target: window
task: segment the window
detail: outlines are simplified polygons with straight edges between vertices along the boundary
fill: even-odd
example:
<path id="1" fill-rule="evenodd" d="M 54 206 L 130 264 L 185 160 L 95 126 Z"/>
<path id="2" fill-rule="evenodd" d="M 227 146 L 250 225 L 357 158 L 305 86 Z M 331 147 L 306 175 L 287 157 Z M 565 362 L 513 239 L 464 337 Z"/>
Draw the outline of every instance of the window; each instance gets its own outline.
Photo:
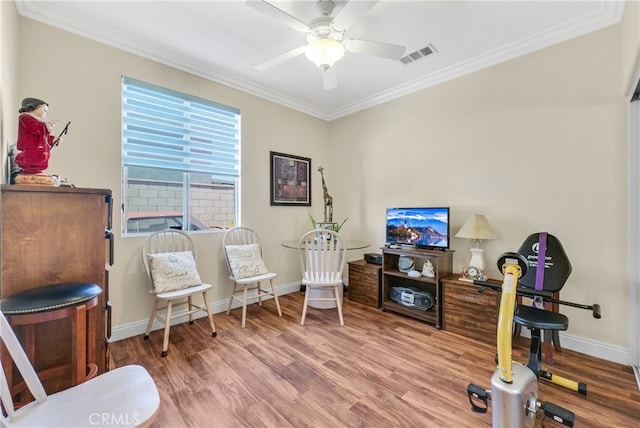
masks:
<path id="1" fill-rule="evenodd" d="M 125 77 L 122 83 L 122 108 L 123 226 L 123 233 L 147 233 L 168 228 L 187 230 L 202 230 L 228 228 L 237 224 L 238 215 L 240 158 L 240 111 L 234 108 Z"/>

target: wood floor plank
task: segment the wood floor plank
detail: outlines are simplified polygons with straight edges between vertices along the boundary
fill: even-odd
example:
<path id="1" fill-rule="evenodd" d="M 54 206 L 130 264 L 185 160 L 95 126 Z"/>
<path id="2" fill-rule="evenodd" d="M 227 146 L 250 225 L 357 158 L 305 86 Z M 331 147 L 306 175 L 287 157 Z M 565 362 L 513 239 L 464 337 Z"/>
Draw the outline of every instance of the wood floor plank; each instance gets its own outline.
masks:
<path id="1" fill-rule="evenodd" d="M 149 340 L 135 337 L 109 344 L 114 366 L 138 364 L 148 368 L 161 393 L 161 409 L 153 428 L 210 427 L 214 428 L 383 427 L 491 427 L 491 409 L 484 415 L 472 413 L 465 389 L 470 382 L 488 388 L 495 367 L 493 346 L 437 329 L 426 323 L 345 300 L 344 309 L 345 326 L 340 327 L 336 311 L 310 308 L 304 326 L 299 326 L 303 293 L 293 293 L 279 298 L 284 316 L 278 317 L 273 300 L 248 306 L 246 329 L 241 329 L 241 309 L 214 315 L 218 335 L 213 339 L 207 320 L 201 319 L 172 327 L 168 356 L 161 359 L 162 331 L 153 331 Z M 539 399 L 555 403 L 575 412 L 577 427 L 640 427 L 640 394 L 631 368 L 567 350 L 554 354 L 554 366 L 542 366 L 553 374 L 588 383 L 587 397 L 543 381 L 539 381 Z M 514 360 L 524 362 L 528 356 L 528 340 L 520 337 L 514 344 Z M 539 415 L 535 427 L 541 427 L 542 419 Z M 547 427 L 557 426 L 547 420 Z"/>

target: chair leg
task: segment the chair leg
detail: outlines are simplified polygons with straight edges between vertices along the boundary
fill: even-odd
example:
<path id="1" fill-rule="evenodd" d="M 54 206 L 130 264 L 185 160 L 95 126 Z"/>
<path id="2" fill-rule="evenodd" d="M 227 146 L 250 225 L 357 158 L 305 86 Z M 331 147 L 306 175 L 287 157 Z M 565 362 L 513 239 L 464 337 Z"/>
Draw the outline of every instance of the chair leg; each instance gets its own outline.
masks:
<path id="1" fill-rule="evenodd" d="M 250 286 L 247 284 L 244 285 L 242 308 L 242 328 L 245 328 L 246 323 L 247 303 L 248 287 Z"/>
<path id="2" fill-rule="evenodd" d="M 13 388 L 13 361 L 11 356 L 4 342 L 0 340 L 0 359 L 2 368 L 4 371 L 4 373 L 8 387 L 11 389 Z M 32 358 L 27 354 L 28 359 L 31 363 Z M 25 353 L 27 352 L 25 349 Z M 26 390 L 28 391 L 28 387 Z"/>
<path id="3" fill-rule="evenodd" d="M 513 338 L 517 338 L 520 337 L 521 331 L 521 325 L 516 323 L 514 323 L 513 336 Z"/>
<path id="4" fill-rule="evenodd" d="M 72 354 L 72 385 L 76 385 L 83 382 L 85 380 L 87 372 L 86 336 L 86 306 L 82 304 L 76 307 L 74 316 L 71 321 L 73 334 L 72 339 L 72 350 L 76 350 Z"/>
<path id="5" fill-rule="evenodd" d="M 153 323 L 155 319 L 157 310 L 158 309 L 159 301 L 158 299 L 154 299 L 154 302 L 149 320 L 146 331 L 144 337 L 146 341 L 149 337 L 150 332 L 152 328 Z"/>
<path id="6" fill-rule="evenodd" d="M 282 313 L 278 298 L 272 279 L 270 279 L 271 292 L 272 292 L 276 305 L 278 313 L 278 314 L 281 318 L 282 314 Z"/>
<path id="7" fill-rule="evenodd" d="M 232 283 L 232 288 L 228 303 L 226 314 L 229 315 L 231 310 L 234 295 L 236 294 L 237 285 L 235 282 L 233 285 Z"/>
<path id="8" fill-rule="evenodd" d="M 310 291 L 310 287 L 306 285 L 305 296 L 303 305 L 303 309 L 301 321 L 300 325 L 304 325 L 304 321 L 305 321 L 308 304 Z"/>
<path id="9" fill-rule="evenodd" d="M 259 306 L 262 307 L 262 298 L 263 292 L 261 280 L 256 283 L 257 288 L 258 302 Z"/>
<path id="10" fill-rule="evenodd" d="M 163 345 L 161 357 L 166 357 L 168 353 L 168 345 L 170 329 L 171 320 L 172 304 L 173 303 L 170 299 L 167 303 L 165 323 L 164 332 Z"/>
<path id="11" fill-rule="evenodd" d="M 338 312 L 341 326 L 344 326 L 344 323 L 342 309 L 342 303 L 340 299 L 340 288 L 338 287 L 342 287 L 342 284 L 334 286 L 334 293 Z"/>
<path id="12" fill-rule="evenodd" d="M 544 330 L 543 334 L 542 351 L 544 358 L 545 363 L 550 365 L 554 365 L 553 352 L 553 332 L 548 330 Z"/>
<path id="13" fill-rule="evenodd" d="M 558 330 L 554 330 L 552 336 L 552 341 L 556 352 L 561 353 L 562 351 L 562 349 L 560 343 L 560 339 L 559 332 Z"/>
<path id="14" fill-rule="evenodd" d="M 97 375 L 97 365 L 95 364 L 97 361 L 97 348 L 89 344 L 96 343 L 97 338 L 96 333 L 97 319 L 97 315 L 98 309 L 95 307 L 87 310 L 87 318 L 86 322 L 87 336 L 87 365 L 89 373 L 85 377 L 85 381 L 90 379 Z M 96 374 L 92 375 L 91 372 L 94 368 L 96 370 Z"/>
<path id="15" fill-rule="evenodd" d="M 217 334 L 215 326 L 212 315 L 210 309 L 208 298 L 208 294 L 205 290 L 203 293 L 203 298 L 206 311 L 211 329 L 212 329 L 212 336 L 216 338 Z"/>
<path id="16" fill-rule="evenodd" d="M 194 306 L 192 300 L 192 296 L 188 296 L 187 299 L 187 306 L 188 310 L 189 324 L 192 325 L 194 321 L 193 320 L 193 312 L 192 310 Z"/>
<path id="17" fill-rule="evenodd" d="M 533 328 L 535 329 L 531 329 L 531 342 L 529 354 L 528 367 L 538 376 L 540 375 L 541 367 L 541 330 Z"/>

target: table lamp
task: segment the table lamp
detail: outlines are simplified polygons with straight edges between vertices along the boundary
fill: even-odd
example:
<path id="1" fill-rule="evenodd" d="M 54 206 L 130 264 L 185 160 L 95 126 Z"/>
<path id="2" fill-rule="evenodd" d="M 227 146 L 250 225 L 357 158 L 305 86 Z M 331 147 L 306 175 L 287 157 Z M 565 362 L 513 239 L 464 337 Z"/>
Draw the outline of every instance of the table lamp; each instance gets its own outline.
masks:
<path id="1" fill-rule="evenodd" d="M 475 241 L 476 246 L 471 249 L 472 256 L 467 267 L 474 267 L 482 271 L 484 270 L 484 261 L 483 254 L 484 250 L 480 246 L 481 240 L 496 239 L 497 237 L 492 227 L 484 215 L 476 214 L 474 216 L 467 220 L 455 236 L 461 238 L 471 239 Z"/>

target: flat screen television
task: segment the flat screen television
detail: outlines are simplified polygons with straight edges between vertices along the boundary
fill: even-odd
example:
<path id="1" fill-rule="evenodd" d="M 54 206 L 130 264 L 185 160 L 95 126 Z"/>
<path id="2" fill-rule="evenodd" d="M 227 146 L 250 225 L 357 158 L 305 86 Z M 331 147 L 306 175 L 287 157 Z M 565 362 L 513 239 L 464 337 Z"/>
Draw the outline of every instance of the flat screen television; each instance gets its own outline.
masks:
<path id="1" fill-rule="evenodd" d="M 413 208 L 388 208 L 386 214 L 386 243 L 392 245 L 414 245 L 419 248 L 436 249 L 448 249 L 450 228 L 449 223 L 449 207 L 417 207 Z"/>

